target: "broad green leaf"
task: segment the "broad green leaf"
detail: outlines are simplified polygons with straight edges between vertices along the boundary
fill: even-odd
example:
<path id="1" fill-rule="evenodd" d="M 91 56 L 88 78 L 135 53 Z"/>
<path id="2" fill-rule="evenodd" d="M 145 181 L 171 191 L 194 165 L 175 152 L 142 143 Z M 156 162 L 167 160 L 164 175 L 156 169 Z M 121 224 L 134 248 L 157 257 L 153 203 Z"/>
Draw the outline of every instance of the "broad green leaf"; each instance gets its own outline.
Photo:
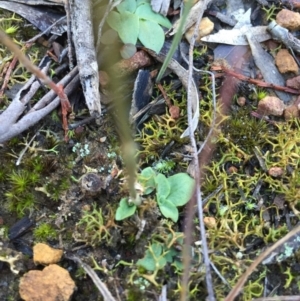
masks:
<path id="1" fill-rule="evenodd" d="M 122 220 L 128 217 L 133 215 L 135 213 L 137 206 L 135 205 L 129 206 L 127 200 L 127 198 L 122 198 L 119 204 L 119 206 L 116 211 L 115 219 L 118 221 Z"/>
<path id="2" fill-rule="evenodd" d="M 165 37 L 164 33 L 161 27 L 156 23 L 152 21 L 146 20 L 140 20 L 140 27 L 138 37 L 141 42 L 145 47 L 150 49 L 156 52 L 157 53 L 159 53 L 164 43 Z"/>
<path id="3" fill-rule="evenodd" d="M 129 12 L 125 12 L 121 14 L 113 11 L 111 12 L 110 12 L 107 19 L 107 23 L 108 23 L 110 27 L 118 32 L 120 38 L 124 44 L 128 43 L 132 44 L 136 44 L 139 32 L 139 20 L 138 16 Z"/>
<path id="4" fill-rule="evenodd" d="M 113 11 L 112 11 L 108 14 L 107 18 L 107 22 L 111 28 L 118 32 L 121 25 L 120 22 L 121 24 L 120 17 L 120 13 Z"/>
<path id="5" fill-rule="evenodd" d="M 149 194 L 154 190 L 156 185 L 155 182 L 156 173 L 155 172 L 151 167 L 146 167 L 148 168 L 143 169 L 139 177 L 138 178 L 139 181 L 144 188 L 145 189 L 144 192 L 145 195 Z"/>
<path id="6" fill-rule="evenodd" d="M 123 0 L 117 7 L 117 9 L 121 14 L 125 12 L 129 12 L 134 13 L 136 9 L 137 4 L 136 0 Z"/>
<path id="7" fill-rule="evenodd" d="M 167 179 L 164 175 L 159 173 L 156 177 L 155 179 L 156 187 L 156 194 L 159 200 L 160 199 L 166 199 L 170 192 L 170 185 Z"/>
<path id="8" fill-rule="evenodd" d="M 138 266 L 142 266 L 144 268 L 148 271 L 153 271 L 158 270 L 163 268 L 167 262 L 163 254 L 162 253 L 163 250 L 161 244 L 157 243 L 153 243 L 155 244 L 150 245 L 147 250 L 144 257 L 143 258 L 138 260 L 137 263 Z"/>
<path id="9" fill-rule="evenodd" d="M 150 4 L 148 3 L 146 3 L 137 7 L 135 14 L 139 16 L 140 19 L 149 20 L 159 24 L 167 28 L 171 28 L 172 25 L 168 19 L 160 14 L 157 13 L 153 11 Z"/>
<path id="10" fill-rule="evenodd" d="M 176 222 L 178 221 L 179 213 L 177 207 L 171 202 L 167 200 L 160 199 L 160 201 L 158 201 L 158 203 L 160 210 L 164 217 L 172 219 L 175 223 Z"/>
<path id="11" fill-rule="evenodd" d="M 149 167 L 144 168 L 141 172 L 141 175 L 146 178 L 151 178 L 156 176 L 156 174 L 153 168 Z"/>
<path id="12" fill-rule="evenodd" d="M 184 205 L 189 201 L 192 196 L 194 189 L 195 184 L 195 180 L 189 176 L 185 173 L 179 173 L 172 176 L 167 179 L 170 185 L 170 193 L 167 197 L 167 200 L 171 202 L 176 206 L 182 206 Z"/>

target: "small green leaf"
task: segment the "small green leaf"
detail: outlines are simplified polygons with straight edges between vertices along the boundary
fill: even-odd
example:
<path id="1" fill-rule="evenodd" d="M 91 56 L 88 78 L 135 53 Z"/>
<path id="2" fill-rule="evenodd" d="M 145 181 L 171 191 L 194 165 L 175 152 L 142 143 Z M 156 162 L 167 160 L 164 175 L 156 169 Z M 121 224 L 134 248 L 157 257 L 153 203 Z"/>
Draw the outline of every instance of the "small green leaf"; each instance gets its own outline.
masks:
<path id="1" fill-rule="evenodd" d="M 157 13 L 153 11 L 150 4 L 148 3 L 146 3 L 137 7 L 135 14 L 139 16 L 140 19 L 149 20 L 159 24 L 167 28 L 171 28 L 172 25 L 168 19 L 160 14 Z"/>
<path id="2" fill-rule="evenodd" d="M 154 170 L 150 167 L 146 167 L 148 168 L 143 169 L 139 177 L 138 178 L 139 181 L 144 188 L 145 189 L 144 192 L 145 195 L 149 194 L 154 190 L 156 186 L 155 181 L 156 174 Z"/>
<path id="3" fill-rule="evenodd" d="M 153 271 L 161 269 L 165 266 L 167 262 L 165 258 L 162 253 L 162 248 L 161 244 L 157 243 L 153 243 L 155 244 L 150 245 L 145 254 L 144 258 L 138 260 L 137 263 L 138 266 L 141 266 L 148 271 Z"/>
<path id="4" fill-rule="evenodd" d="M 129 12 L 125 12 L 121 14 L 113 11 L 111 11 L 108 16 L 107 18 L 107 22 L 111 28 L 117 31 L 121 40 L 122 40 L 124 44 L 128 43 L 132 44 L 136 44 L 139 32 L 139 20 L 138 16 L 134 14 Z"/>
<path id="5" fill-rule="evenodd" d="M 160 210 L 164 217 L 172 219 L 175 222 L 177 222 L 179 217 L 179 213 L 177 207 L 171 202 L 167 200 L 163 199 L 158 199 L 158 203 Z"/>
<path id="6" fill-rule="evenodd" d="M 171 202 L 176 206 L 182 206 L 186 204 L 190 199 L 192 196 L 194 189 L 195 184 L 195 180 L 193 179 L 185 173 L 179 173 L 172 176 L 167 179 L 170 185 L 171 191 L 170 189 L 170 193 L 167 197 L 167 200 Z"/>
<path id="7" fill-rule="evenodd" d="M 165 256 L 165 257 L 167 261 L 167 262 L 172 263 L 173 261 L 173 257 L 178 256 L 179 254 L 179 252 L 175 249 L 173 247 L 169 249 Z"/>
<path id="8" fill-rule="evenodd" d="M 136 9 L 137 4 L 136 1 L 137 0 L 123 0 L 117 7 L 117 9 L 121 14 L 125 12 L 129 12 L 134 13 Z"/>
<path id="9" fill-rule="evenodd" d="M 113 11 L 112 11 L 108 14 L 107 21 L 107 22 L 111 28 L 118 32 L 119 29 L 121 25 L 120 24 L 121 20 L 120 22 L 120 13 Z"/>
<path id="10" fill-rule="evenodd" d="M 160 26 L 156 23 L 152 21 L 146 20 L 142 20 L 141 18 L 139 26 L 140 25 L 138 37 L 141 42 L 145 47 L 150 49 L 156 52 L 157 53 L 159 53 L 164 43 L 165 37 L 164 32 Z"/>
<path id="11" fill-rule="evenodd" d="M 127 198 L 122 198 L 120 201 L 119 206 L 116 211 L 115 219 L 118 221 L 122 220 L 128 217 L 133 215 L 135 213 L 137 206 L 135 205 L 129 206 L 127 200 Z"/>
<path id="12" fill-rule="evenodd" d="M 162 174 L 158 174 L 155 179 L 156 187 L 156 193 L 158 198 L 162 199 L 166 199 L 166 198 L 169 194 L 171 190 L 170 189 L 170 185 L 166 177 Z"/>

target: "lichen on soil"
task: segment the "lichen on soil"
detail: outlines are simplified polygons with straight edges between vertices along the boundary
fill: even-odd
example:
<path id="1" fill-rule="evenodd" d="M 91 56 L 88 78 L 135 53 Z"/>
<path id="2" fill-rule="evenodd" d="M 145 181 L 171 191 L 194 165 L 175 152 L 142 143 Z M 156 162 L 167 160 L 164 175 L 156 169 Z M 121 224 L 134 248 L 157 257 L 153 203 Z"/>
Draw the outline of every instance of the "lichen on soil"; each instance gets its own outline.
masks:
<path id="1" fill-rule="evenodd" d="M 0 262 L 0 300 L 19 300 L 18 287 L 20 276 L 31 269 L 42 269 L 32 263 L 32 246 L 39 241 L 75 254 L 92 266 L 114 295 L 119 295 L 122 300 L 155 300 L 159 295 L 163 284 L 168 283 L 169 300 L 178 300 L 181 290 L 183 234 L 186 208 L 181 208 L 179 223 L 174 223 L 163 218 L 152 195 L 145 198 L 139 210 L 139 215 L 120 222 L 115 221 L 115 213 L 121 198 L 128 195 L 125 178 L 126 172 L 122 159 L 117 131 L 110 115 L 105 115 L 100 124 L 92 123 L 70 133 L 69 143 L 64 142 L 60 119 L 55 112 L 39 124 L 21 135 L 0 146 L 0 239 L 5 247 L 14 248 L 26 255 L 23 267 L 18 275 L 12 274 L 8 264 Z M 214 273 L 213 282 L 217 300 L 223 299 L 246 269 L 262 250 L 282 237 L 298 222 L 300 173 L 299 168 L 300 144 L 298 120 L 285 121 L 274 118 L 273 123 L 253 117 L 251 113 L 257 106 L 258 101 L 254 92 L 245 108 L 234 104 L 229 116 L 223 116 L 221 108 L 217 109 L 220 119 L 212 142 L 214 153 L 204 170 L 201 190 L 206 203 L 204 208 L 208 242 L 212 262 L 226 280 L 226 283 Z M 151 117 L 144 125 L 143 130 L 135 136 L 139 147 L 139 168 L 151 166 L 168 175 L 186 171 L 189 161 L 188 141 L 178 138 L 186 126 L 185 111 L 186 100 L 183 90 L 177 89 L 177 98 L 170 94 L 170 98 L 180 106 L 183 115 L 177 120 L 172 120 L 166 109 L 165 115 Z M 295 245 L 295 255 L 280 263 L 280 273 L 276 260 L 269 265 L 260 265 L 248 281 L 239 300 L 249 300 L 262 295 L 265 288 L 265 278 L 268 277 L 270 291 L 277 286 L 277 295 L 298 294 L 300 284 L 297 249 Z M 194 227 L 192 231 L 191 259 L 189 290 L 190 300 L 199 300 L 206 296 L 205 273 L 199 239 L 198 219 L 192 216 Z M 72 300 L 102 300 L 93 283 L 81 268 L 65 257 L 60 265 L 69 271 L 77 286 Z M 204 76 L 199 83 L 203 97 L 201 109 L 199 143 L 204 140 L 212 121 L 212 97 L 209 78 Z M 35 223 L 20 238 L 10 241 L 8 236 L 10 228 L 26 215 Z M 87 172 L 98 175 L 99 187 L 89 191 L 82 187 L 82 178 Z M 16 162 L 34 134 L 36 136 L 17 166 Z M 274 167 L 282 169 L 283 173 L 277 178 L 268 172 Z M 163 159 L 161 155 L 170 142 L 175 142 Z M 1 107 L 5 108 L 9 101 L 5 99 Z M 285 218 L 290 210 L 295 215 Z M 141 232 L 141 219 L 146 221 Z"/>

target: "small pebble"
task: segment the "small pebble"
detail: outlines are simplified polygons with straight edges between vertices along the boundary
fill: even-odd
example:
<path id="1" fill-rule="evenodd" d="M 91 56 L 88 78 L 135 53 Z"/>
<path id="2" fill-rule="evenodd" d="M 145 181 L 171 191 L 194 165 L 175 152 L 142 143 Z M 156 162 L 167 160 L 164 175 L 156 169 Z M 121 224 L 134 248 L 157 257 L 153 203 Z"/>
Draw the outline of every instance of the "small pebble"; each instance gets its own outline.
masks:
<path id="1" fill-rule="evenodd" d="M 48 301 L 69 301 L 76 287 L 74 282 L 70 276 L 68 271 L 55 264 L 52 264 L 46 267 L 45 267 L 43 271 L 37 270 L 32 270 L 27 273 L 20 279 L 19 290 L 20 295 L 23 300 L 28 301 L 35 301 L 39 300 Z"/>
<path id="2" fill-rule="evenodd" d="M 200 21 L 199 27 L 198 36 L 195 42 L 198 43 L 200 42 L 202 37 L 209 35 L 213 30 L 214 28 L 214 24 L 209 18 L 205 17 Z M 190 43 L 194 33 L 195 25 L 194 25 L 186 31 L 185 36 L 185 37 L 189 43 Z"/>
<path id="3" fill-rule="evenodd" d="M 276 18 L 276 22 L 283 27 L 284 27 L 290 30 L 299 30 L 300 28 L 300 14 L 287 9 L 283 9 L 277 14 Z"/>
<path id="4" fill-rule="evenodd" d="M 203 220 L 205 225 L 209 228 L 215 228 L 217 224 L 216 219 L 213 217 L 204 217 L 204 219 Z"/>
<path id="5" fill-rule="evenodd" d="M 259 101 L 257 110 L 259 114 L 266 115 L 278 116 L 282 116 L 283 112 L 285 107 L 283 102 L 278 98 L 274 96 L 267 96 L 265 97 Z"/>
<path id="6" fill-rule="evenodd" d="M 289 52 L 287 49 L 281 49 L 277 54 L 275 60 L 276 65 L 281 73 L 283 74 L 288 73 L 293 73 L 297 74 L 298 72 L 298 66 L 293 57 Z"/>
<path id="7" fill-rule="evenodd" d="M 241 107 L 245 106 L 246 102 L 246 98 L 244 97 L 239 97 L 237 100 L 237 104 Z"/>
<path id="8" fill-rule="evenodd" d="M 281 167 L 272 167 L 268 170 L 268 174 L 273 177 L 276 178 L 280 177 L 282 176 L 284 171 L 283 170 Z"/>
<path id="9" fill-rule="evenodd" d="M 35 264 L 40 264 L 45 265 L 57 263 L 60 261 L 63 254 L 63 250 L 57 249 L 52 248 L 46 244 L 42 243 L 37 243 L 33 248 L 33 260 Z"/>
<path id="10" fill-rule="evenodd" d="M 296 76 L 296 77 L 291 78 L 286 81 L 286 85 L 291 88 L 298 89 L 300 89 L 300 76 Z"/>
<path id="11" fill-rule="evenodd" d="M 171 106 L 169 109 L 169 112 L 172 118 L 174 119 L 178 119 L 180 116 L 180 108 L 177 106 L 173 106 L 175 105 Z"/>
<path id="12" fill-rule="evenodd" d="M 284 116 L 285 120 L 289 120 L 294 118 L 298 118 L 299 116 L 299 110 L 297 105 L 291 105 L 286 108 L 285 108 L 284 112 Z"/>

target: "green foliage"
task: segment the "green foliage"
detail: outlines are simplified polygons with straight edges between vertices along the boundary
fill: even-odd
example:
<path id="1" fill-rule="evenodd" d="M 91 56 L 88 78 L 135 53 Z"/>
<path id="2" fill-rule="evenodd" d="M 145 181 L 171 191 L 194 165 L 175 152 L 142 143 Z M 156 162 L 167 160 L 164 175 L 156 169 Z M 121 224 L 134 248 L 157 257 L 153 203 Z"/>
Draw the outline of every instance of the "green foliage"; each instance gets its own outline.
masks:
<path id="1" fill-rule="evenodd" d="M 150 194 L 156 188 L 156 200 L 161 212 L 163 216 L 171 219 L 175 222 L 177 222 L 179 215 L 177 207 L 185 205 L 188 202 L 192 195 L 194 187 L 194 180 L 185 173 L 179 173 L 167 178 L 161 173 L 156 174 L 152 168 L 148 167 L 143 170 L 138 178 L 143 188 L 142 194 Z M 137 208 L 137 206 L 129 204 L 126 198 L 123 198 L 120 202 L 119 206 L 116 213 L 116 220 L 121 220 L 126 218 L 134 214 Z"/>
<path id="2" fill-rule="evenodd" d="M 57 231 L 49 224 L 47 223 L 42 223 L 34 229 L 33 234 L 34 237 L 37 242 L 39 242 L 56 239 L 58 235 Z"/>
<path id="3" fill-rule="evenodd" d="M 21 23 L 22 21 L 22 19 L 16 18 L 14 13 L 11 17 L 5 18 L 1 18 L 0 21 L 0 29 L 5 32 L 5 33 L 9 35 L 13 35 L 18 31 L 19 27 L 13 23 Z"/>
<path id="4" fill-rule="evenodd" d="M 139 274 L 150 282 L 157 286 L 158 286 L 157 280 L 158 272 L 165 269 L 168 264 L 176 273 L 180 273 L 183 268 L 181 261 L 181 249 L 183 245 L 183 239 L 184 235 L 180 232 L 174 232 L 170 224 L 166 222 L 167 228 L 164 226 L 162 232 L 157 235 L 153 237 L 145 253 L 144 257 L 138 260 L 136 264 L 139 268 Z M 192 259 L 197 260 L 197 255 Z"/>
<path id="5" fill-rule="evenodd" d="M 36 183 L 37 180 L 36 175 L 25 170 L 20 170 L 18 171 L 12 171 L 12 173 L 8 176 L 10 184 L 12 185 L 12 189 L 16 194 L 20 194 L 24 192 L 30 185 Z"/>
<path id="6" fill-rule="evenodd" d="M 159 14 L 155 13 L 152 9 L 149 1 L 123 0 L 117 7 L 118 12 L 114 11 L 111 11 L 108 16 L 107 21 L 111 28 L 118 32 L 120 38 L 124 44 L 136 44 L 138 39 L 146 47 L 158 53 L 161 49 L 163 45 L 165 37 L 164 36 L 164 32 L 161 26 L 168 28 L 170 28 L 171 24 L 168 19 Z"/>
<path id="7" fill-rule="evenodd" d="M 139 156 L 147 162 L 156 158 L 159 158 L 160 154 L 159 154 L 171 141 L 176 142 L 181 145 L 185 143 L 188 139 L 181 139 L 180 137 L 186 124 L 185 118 L 180 118 L 176 121 L 167 114 L 163 116 L 156 116 L 148 122 L 144 124 L 144 127 L 141 132 L 140 136 L 135 139 L 135 141 L 141 144 L 142 149 L 138 152 Z"/>
<path id="8" fill-rule="evenodd" d="M 192 5 L 193 0 L 190 0 L 185 3 L 183 13 L 181 17 L 181 20 L 176 33 L 172 41 L 171 47 L 163 64 L 159 73 L 157 77 L 157 81 L 160 81 L 169 64 L 169 63 L 175 52 L 182 38 L 184 25 L 188 16 L 188 14 L 193 4 Z"/>
<path id="9" fill-rule="evenodd" d="M 137 208 L 137 206 L 133 204 L 129 204 L 128 199 L 126 198 L 122 198 L 120 201 L 119 206 L 117 209 L 115 218 L 117 221 L 122 220 L 131 216 L 134 214 Z"/>
<path id="10" fill-rule="evenodd" d="M 276 19 L 276 16 L 278 12 L 278 11 L 282 8 L 278 7 L 278 5 L 273 4 L 270 6 L 266 7 L 262 7 L 262 9 L 265 13 L 266 22 L 267 21 L 269 22 Z"/>
<path id="11" fill-rule="evenodd" d="M 105 223 L 102 211 L 102 209 L 97 209 L 96 203 L 95 205 L 94 203 L 92 211 L 84 210 L 82 217 L 76 225 L 77 227 L 76 239 L 79 240 L 84 241 L 89 244 L 93 246 L 99 245 L 103 239 L 104 240 L 108 241 L 111 236 Z"/>
<path id="12" fill-rule="evenodd" d="M 153 168 L 158 172 L 160 173 L 167 174 L 175 167 L 176 163 L 174 161 L 170 160 L 161 160 L 157 162 Z"/>

